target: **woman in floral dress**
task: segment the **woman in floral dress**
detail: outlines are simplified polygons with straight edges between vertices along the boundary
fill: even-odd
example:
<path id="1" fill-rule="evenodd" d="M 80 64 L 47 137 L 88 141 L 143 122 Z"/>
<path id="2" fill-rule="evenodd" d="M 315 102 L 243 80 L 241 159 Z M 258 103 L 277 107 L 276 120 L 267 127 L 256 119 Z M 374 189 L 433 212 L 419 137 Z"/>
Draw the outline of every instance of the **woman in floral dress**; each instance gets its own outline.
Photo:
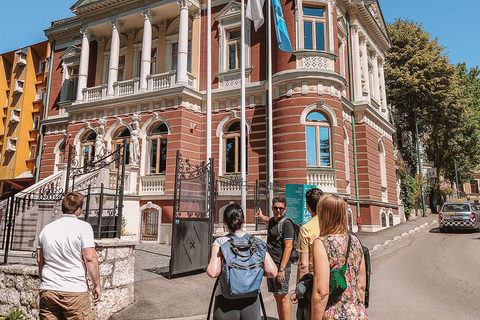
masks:
<path id="1" fill-rule="evenodd" d="M 314 276 L 314 282 L 312 294 L 312 320 L 329 319 L 368 319 L 364 304 L 366 280 L 366 272 L 362 249 L 359 241 L 354 235 L 348 235 L 346 202 L 340 197 L 332 193 L 322 196 L 317 206 L 320 228 L 320 237 L 314 241 L 313 248 Z M 329 297 L 329 280 L 331 268 L 339 268 L 345 264 L 345 258 L 349 237 L 351 237 L 351 244 L 345 277 L 348 286 L 340 298 L 331 304 L 327 304 Z"/>

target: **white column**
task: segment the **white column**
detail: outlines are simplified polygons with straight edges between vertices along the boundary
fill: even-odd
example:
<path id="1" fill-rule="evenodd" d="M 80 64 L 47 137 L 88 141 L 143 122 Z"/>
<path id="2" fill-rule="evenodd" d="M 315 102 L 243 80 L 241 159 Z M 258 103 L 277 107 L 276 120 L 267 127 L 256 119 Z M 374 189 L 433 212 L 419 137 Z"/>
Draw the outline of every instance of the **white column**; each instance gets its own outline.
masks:
<path id="1" fill-rule="evenodd" d="M 114 88 L 113 86 L 116 81 L 117 83 L 118 73 L 119 56 L 120 44 L 120 31 L 119 31 L 121 24 L 120 20 L 115 20 L 111 22 L 112 28 L 112 33 L 110 53 L 110 57 L 108 73 L 107 90 L 107 96 L 111 98 L 114 94 Z"/>
<path id="2" fill-rule="evenodd" d="M 180 6 L 179 31 L 178 51 L 177 58 L 177 83 L 187 85 L 188 83 L 187 69 L 188 59 L 188 8 L 191 4 L 190 0 L 177 0 L 178 5 Z"/>
<path id="3" fill-rule="evenodd" d="M 352 52 L 354 75 L 353 79 L 354 93 L 354 100 L 356 101 L 361 100 L 362 96 L 361 75 L 361 67 L 360 50 L 359 41 L 358 26 L 352 24 Z"/>
<path id="4" fill-rule="evenodd" d="M 370 90 L 368 62 L 368 55 L 367 42 L 365 38 L 360 39 L 360 50 L 362 53 L 361 57 L 362 77 L 362 96 L 365 96 L 369 101 L 371 92 Z"/>
<path id="5" fill-rule="evenodd" d="M 153 15 L 150 10 L 145 10 L 147 11 L 142 12 L 144 19 L 143 37 L 142 44 L 142 55 L 140 75 L 140 91 L 147 91 L 147 76 L 150 75 L 151 65 L 151 60 L 152 32 L 152 28 L 151 19 Z"/>
<path id="6" fill-rule="evenodd" d="M 76 102 L 80 102 L 83 101 L 83 89 L 87 87 L 88 69 L 89 65 L 90 37 L 90 31 L 86 28 L 82 28 L 80 32 L 82 35 L 82 43 L 80 56 L 79 73 L 78 77 L 77 94 Z"/>
<path id="7" fill-rule="evenodd" d="M 378 62 L 378 57 L 376 53 L 373 53 L 372 55 L 373 75 L 373 87 L 374 87 L 372 91 L 373 95 L 376 100 L 376 101 L 380 103 L 380 90 L 379 81 Z"/>
<path id="8" fill-rule="evenodd" d="M 241 168 L 242 185 L 241 192 L 241 204 L 246 216 L 247 208 L 246 204 L 247 192 L 247 186 L 246 163 L 247 148 L 246 143 L 246 109 L 245 101 L 246 97 L 245 68 L 245 61 L 246 63 L 245 54 L 245 0 L 241 0 L 241 94 L 240 96 L 241 102 Z M 243 225 L 243 230 L 245 230 L 246 224 Z"/>
<path id="9" fill-rule="evenodd" d="M 386 91 L 385 87 L 385 83 L 384 70 L 383 61 L 379 63 L 380 82 L 381 88 L 381 97 L 382 97 L 380 102 L 382 111 L 385 112 L 387 109 Z"/>

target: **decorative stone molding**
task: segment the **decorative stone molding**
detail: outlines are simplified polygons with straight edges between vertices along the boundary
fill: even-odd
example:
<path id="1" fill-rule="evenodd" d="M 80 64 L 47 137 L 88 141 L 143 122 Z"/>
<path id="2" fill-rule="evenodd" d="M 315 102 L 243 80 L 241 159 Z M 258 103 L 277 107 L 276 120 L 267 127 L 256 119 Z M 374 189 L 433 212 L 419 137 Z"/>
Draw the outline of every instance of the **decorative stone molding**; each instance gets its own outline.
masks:
<path id="1" fill-rule="evenodd" d="M 384 129 L 383 128 L 383 127 L 370 117 L 367 115 L 365 115 L 365 123 L 367 124 L 381 134 L 383 136 L 380 138 L 385 137 L 387 140 L 392 141 L 392 135 Z"/>
<path id="2" fill-rule="evenodd" d="M 134 38 L 135 34 L 135 28 L 129 28 L 127 31 L 127 35 L 128 39 Z"/>
<path id="3" fill-rule="evenodd" d="M 305 108 L 302 113 L 301 115 L 300 122 L 302 124 L 306 124 L 306 119 L 309 113 L 315 110 L 322 111 L 327 114 L 330 121 L 333 126 L 337 126 L 337 120 L 336 116 L 334 112 L 328 105 L 324 104 L 318 105 L 320 104 L 316 103 Z M 323 99 L 318 99 L 321 100 Z"/>
<path id="4" fill-rule="evenodd" d="M 177 3 L 180 7 L 180 9 L 184 9 L 189 7 L 193 3 L 189 0 L 177 0 Z"/>
<path id="5" fill-rule="evenodd" d="M 165 19 L 161 19 L 158 24 L 158 29 L 161 30 L 165 30 L 167 25 L 167 20 Z"/>

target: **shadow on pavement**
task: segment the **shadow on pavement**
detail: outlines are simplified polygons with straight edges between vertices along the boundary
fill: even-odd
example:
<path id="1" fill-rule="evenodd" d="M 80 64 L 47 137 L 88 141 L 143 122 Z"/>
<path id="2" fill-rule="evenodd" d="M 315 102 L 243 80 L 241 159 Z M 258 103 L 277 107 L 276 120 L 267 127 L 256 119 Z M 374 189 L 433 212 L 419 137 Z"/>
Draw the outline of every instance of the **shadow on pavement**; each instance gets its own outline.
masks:
<path id="1" fill-rule="evenodd" d="M 441 232 L 438 226 L 437 228 L 433 228 L 428 232 L 432 233 L 436 233 L 453 234 L 464 234 L 473 233 L 477 233 L 478 231 L 471 229 L 447 229 L 446 232 Z"/>

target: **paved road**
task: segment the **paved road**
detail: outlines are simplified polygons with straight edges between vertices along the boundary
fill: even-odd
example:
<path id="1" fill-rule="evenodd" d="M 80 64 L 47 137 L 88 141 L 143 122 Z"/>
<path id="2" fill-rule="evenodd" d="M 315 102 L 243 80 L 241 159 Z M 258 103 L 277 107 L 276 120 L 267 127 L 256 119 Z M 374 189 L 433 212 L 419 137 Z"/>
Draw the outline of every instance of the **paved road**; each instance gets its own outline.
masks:
<path id="1" fill-rule="evenodd" d="M 373 269 L 371 295 L 371 306 L 368 310 L 369 319 L 412 319 L 449 319 L 480 319 L 480 233 L 475 233 L 460 231 L 442 234 L 435 225 L 425 229 L 411 237 L 380 252 L 375 255 L 372 262 Z"/>

